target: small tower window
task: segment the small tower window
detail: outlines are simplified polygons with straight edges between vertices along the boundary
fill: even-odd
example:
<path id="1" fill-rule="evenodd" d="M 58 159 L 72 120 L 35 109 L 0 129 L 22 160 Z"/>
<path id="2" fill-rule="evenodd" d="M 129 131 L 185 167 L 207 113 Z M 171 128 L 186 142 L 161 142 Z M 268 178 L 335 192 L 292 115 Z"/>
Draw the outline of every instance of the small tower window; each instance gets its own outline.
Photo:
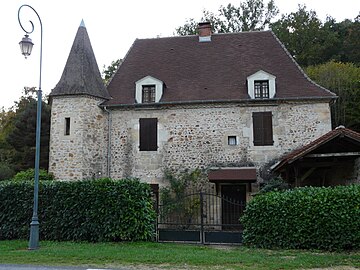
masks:
<path id="1" fill-rule="evenodd" d="M 70 136 L 70 117 L 66 117 L 65 120 L 65 130 L 64 135 L 68 136 L 69 134 Z"/>

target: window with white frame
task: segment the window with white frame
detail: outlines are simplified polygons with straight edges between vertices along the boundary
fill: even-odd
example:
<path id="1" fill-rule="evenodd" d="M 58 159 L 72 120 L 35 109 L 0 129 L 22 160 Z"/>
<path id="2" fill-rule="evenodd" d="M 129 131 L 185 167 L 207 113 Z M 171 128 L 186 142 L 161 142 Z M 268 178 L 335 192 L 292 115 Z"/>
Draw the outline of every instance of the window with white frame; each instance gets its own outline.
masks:
<path id="1" fill-rule="evenodd" d="M 235 136 L 228 136 L 228 145 L 235 146 L 233 145 L 237 145 L 237 137 Z"/>
<path id="2" fill-rule="evenodd" d="M 275 83 L 276 77 L 273 75 L 261 70 L 259 70 L 259 71 L 247 77 L 247 79 L 248 95 L 253 99 L 263 99 L 274 98 L 276 93 L 276 85 Z"/>
<path id="3" fill-rule="evenodd" d="M 153 103 L 155 102 L 156 90 L 155 92 L 156 88 L 155 85 L 142 85 L 142 103 Z"/>
<path id="4" fill-rule="evenodd" d="M 258 99 L 269 98 L 269 81 L 267 80 L 256 80 L 258 81 L 254 81 L 254 93 L 255 99 Z"/>
<path id="5" fill-rule="evenodd" d="M 162 81 L 151 76 L 147 76 L 135 82 L 135 97 L 136 103 L 156 103 L 160 101 L 162 97 L 163 93 L 163 87 L 164 83 Z"/>

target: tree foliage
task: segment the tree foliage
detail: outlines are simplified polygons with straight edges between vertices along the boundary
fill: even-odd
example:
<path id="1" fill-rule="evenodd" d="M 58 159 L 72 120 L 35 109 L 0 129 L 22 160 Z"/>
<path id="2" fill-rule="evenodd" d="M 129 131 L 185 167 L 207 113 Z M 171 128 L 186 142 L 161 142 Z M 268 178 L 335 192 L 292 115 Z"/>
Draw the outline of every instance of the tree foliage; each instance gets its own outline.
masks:
<path id="1" fill-rule="evenodd" d="M 360 68 L 351 63 L 344 63 L 331 61 L 327 63 L 315 66 L 308 66 L 305 70 L 309 77 L 319 84 L 337 94 L 339 97 L 332 109 L 332 114 L 333 128 L 343 124 L 345 127 L 353 129 L 360 132 Z"/>
<path id="2" fill-rule="evenodd" d="M 35 170 L 34 168 L 30 168 L 24 171 L 21 171 L 15 174 L 13 178 L 10 180 L 17 181 L 34 181 L 35 175 Z M 54 178 L 53 174 L 49 173 L 45 170 L 44 169 L 40 169 L 39 172 L 39 179 L 40 181 L 49 180 L 54 180 Z"/>
<path id="3" fill-rule="evenodd" d="M 36 122 L 37 108 L 37 98 L 33 96 L 36 92 L 35 88 L 24 87 L 24 95 L 20 97 L 19 101 L 15 102 L 14 106 L 7 111 L 3 109 L 0 113 L 0 161 L 16 172 L 34 167 L 35 155 Z M 48 168 L 49 137 L 50 133 L 50 106 L 43 100 L 42 105 L 41 132 L 40 163 L 40 167 L 44 169 Z"/>
<path id="4" fill-rule="evenodd" d="M 332 30 L 335 21 L 329 16 L 325 24 L 322 23 L 315 11 L 312 10 L 308 11 L 305 5 L 299 5 L 297 11 L 286 15 L 282 15 L 281 19 L 271 24 L 271 27 L 274 32 L 283 43 L 290 53 L 301 66 L 307 66 L 325 62 L 332 58 L 340 44 L 337 32 Z"/>
<path id="5" fill-rule="evenodd" d="M 107 84 L 112 77 L 115 73 L 121 64 L 122 63 L 122 59 L 118 59 L 116 60 L 111 62 L 111 64 L 107 67 L 106 68 L 104 64 L 103 68 L 102 75 L 104 83 Z"/>
<path id="6" fill-rule="evenodd" d="M 209 21 L 212 25 L 214 33 L 222 33 L 246 31 L 262 30 L 269 25 L 272 19 L 277 15 L 279 11 L 273 0 L 270 0 L 266 5 L 263 0 L 247 0 L 243 2 L 240 2 L 239 6 L 235 6 L 230 3 L 225 6 L 219 6 L 218 15 L 204 9 L 201 21 Z M 176 28 L 176 33 L 179 35 L 193 35 L 197 33 L 198 22 L 193 19 L 188 19 L 184 25 Z"/>
<path id="7" fill-rule="evenodd" d="M 276 21 L 272 21 L 279 11 L 273 0 L 266 4 L 261 0 L 249 0 L 240 3 L 238 7 L 231 4 L 224 6 L 220 6 L 218 13 L 214 13 L 205 9 L 200 20 L 188 19 L 184 25 L 175 29 L 176 34 L 181 35 L 196 35 L 199 21 L 210 21 L 214 33 L 223 33 L 247 31 L 262 30 L 268 27 L 274 32 L 299 64 L 303 67 L 325 63 L 331 60 L 360 64 L 360 20 L 360 13 L 353 21 L 349 19 L 339 22 L 330 16 L 323 22 L 318 18 L 317 13 L 313 10 L 307 10 L 306 5 L 299 5 L 298 10 L 287 14 L 282 14 L 281 18 Z"/>

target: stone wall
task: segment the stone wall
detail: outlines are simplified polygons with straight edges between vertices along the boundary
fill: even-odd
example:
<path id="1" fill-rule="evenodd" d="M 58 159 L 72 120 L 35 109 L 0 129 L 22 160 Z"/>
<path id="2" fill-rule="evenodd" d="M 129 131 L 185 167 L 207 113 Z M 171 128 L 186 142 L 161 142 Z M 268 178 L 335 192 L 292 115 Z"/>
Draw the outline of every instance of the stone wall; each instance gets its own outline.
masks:
<path id="1" fill-rule="evenodd" d="M 49 171 L 55 175 L 56 179 L 63 180 L 71 180 L 102 177 L 106 175 L 107 167 L 107 114 L 101 110 L 98 106 L 103 100 L 87 96 L 77 96 L 75 97 L 53 97 L 52 103 L 49 160 Z M 70 118 L 70 135 L 65 135 L 65 118 Z"/>
<path id="2" fill-rule="evenodd" d="M 206 168 L 214 166 L 242 166 L 251 164 L 260 167 L 267 163 L 274 162 L 282 155 L 313 140 L 331 130 L 330 109 L 328 103 L 294 103 L 280 103 L 269 105 L 249 105 L 237 104 L 197 106 L 192 105 L 184 106 L 178 106 L 156 109 L 112 109 L 111 142 L 111 165 L 110 170 L 112 178 L 121 178 L 129 176 L 137 177 L 149 183 L 162 183 L 163 168 L 169 168 L 176 171 L 186 168 Z M 253 139 L 252 112 L 261 112 L 263 111 L 271 111 L 273 115 L 274 146 L 253 146 Z M 139 118 L 158 118 L 158 151 L 139 151 Z M 233 146 L 228 145 L 228 136 L 236 136 L 238 144 Z"/>
<path id="3" fill-rule="evenodd" d="M 298 103 L 294 102 L 261 106 L 238 104 L 172 106 L 174 107 L 125 109 L 116 108 L 111 110 L 110 176 L 111 178 L 137 177 L 146 182 L 163 184 L 163 168 L 168 168 L 175 171 L 184 169 L 205 168 L 216 166 L 241 166 L 254 165 L 258 167 L 274 162 L 282 155 L 313 140 L 331 130 L 329 105 L 325 103 Z M 50 161 L 49 170 L 60 180 L 80 179 L 107 176 L 108 142 L 108 114 L 98 107 L 102 100 L 83 96 L 81 97 L 54 97 L 52 104 L 51 135 L 50 142 Z M 252 112 L 271 111 L 273 116 L 274 146 L 253 146 L 253 139 Z M 139 151 L 139 118 L 158 118 L 158 151 Z M 64 135 L 65 120 L 68 116 L 71 120 L 71 132 L 69 136 Z M 236 136 L 238 145 L 228 145 L 228 136 Z"/>

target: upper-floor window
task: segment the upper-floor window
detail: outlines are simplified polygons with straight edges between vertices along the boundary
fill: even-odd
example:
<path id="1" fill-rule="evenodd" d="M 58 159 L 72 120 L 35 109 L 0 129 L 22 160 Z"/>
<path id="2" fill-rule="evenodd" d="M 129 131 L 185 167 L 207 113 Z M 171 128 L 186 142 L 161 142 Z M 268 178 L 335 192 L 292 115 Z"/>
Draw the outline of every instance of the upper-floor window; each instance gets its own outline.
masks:
<path id="1" fill-rule="evenodd" d="M 156 95 L 155 89 L 156 89 L 155 85 L 143 85 L 142 88 L 142 103 L 154 103 L 155 101 L 155 93 Z"/>
<path id="2" fill-rule="evenodd" d="M 162 81 L 155 78 L 151 76 L 147 76 L 135 82 L 135 97 L 136 103 L 155 103 L 160 101 L 162 97 L 163 93 L 164 84 Z"/>
<path id="3" fill-rule="evenodd" d="M 253 118 L 253 140 L 254 146 L 260 146 L 273 145 L 274 141 L 273 142 L 273 137 L 272 116 L 272 112 L 253 112 L 252 116 Z"/>
<path id="4" fill-rule="evenodd" d="M 140 118 L 139 123 L 140 124 L 139 131 L 139 147 L 140 151 L 157 151 L 158 146 L 157 143 L 157 133 L 158 127 L 157 129 L 158 119 L 156 118 Z"/>
<path id="5" fill-rule="evenodd" d="M 257 80 L 259 81 L 254 81 L 254 95 L 256 99 L 260 98 L 269 98 L 269 81 L 267 80 Z"/>
<path id="6" fill-rule="evenodd" d="M 274 98 L 276 93 L 276 85 L 275 83 L 276 77 L 264 71 L 260 70 L 255 73 L 247 77 L 247 79 L 248 95 L 253 99 L 261 99 Z"/>

